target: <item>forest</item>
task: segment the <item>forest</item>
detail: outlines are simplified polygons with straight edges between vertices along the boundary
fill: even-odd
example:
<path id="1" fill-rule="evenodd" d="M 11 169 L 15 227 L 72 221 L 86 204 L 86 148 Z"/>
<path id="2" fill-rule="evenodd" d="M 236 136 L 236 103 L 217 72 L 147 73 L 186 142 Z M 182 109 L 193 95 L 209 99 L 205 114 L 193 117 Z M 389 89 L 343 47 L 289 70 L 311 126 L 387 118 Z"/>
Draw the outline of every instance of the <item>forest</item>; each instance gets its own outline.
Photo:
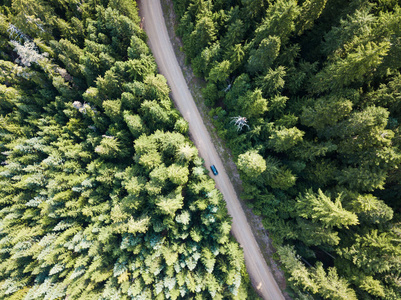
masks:
<path id="1" fill-rule="evenodd" d="M 230 234 L 231 224 L 224 202 L 188 135 L 188 124 L 173 106 L 165 78 L 157 73 L 157 66 L 146 42 L 146 35 L 141 26 L 136 3 L 130 0 L 4 0 L 0 9 L 0 299 L 70 299 L 245 299 L 253 293 L 245 267 L 242 249 Z"/>
<path id="2" fill-rule="evenodd" d="M 203 96 L 220 135 L 234 154 L 243 184 L 242 198 L 256 215 L 260 215 L 277 251 L 275 255 L 286 275 L 289 294 L 298 299 L 401 299 L 401 172 L 399 168 L 401 160 L 401 10 L 399 1 L 392 0 L 173 0 L 178 23 L 176 32 L 182 39 L 187 64 L 191 65 L 196 76 L 204 79 Z M 234 121 L 243 127 L 236 127 Z"/>

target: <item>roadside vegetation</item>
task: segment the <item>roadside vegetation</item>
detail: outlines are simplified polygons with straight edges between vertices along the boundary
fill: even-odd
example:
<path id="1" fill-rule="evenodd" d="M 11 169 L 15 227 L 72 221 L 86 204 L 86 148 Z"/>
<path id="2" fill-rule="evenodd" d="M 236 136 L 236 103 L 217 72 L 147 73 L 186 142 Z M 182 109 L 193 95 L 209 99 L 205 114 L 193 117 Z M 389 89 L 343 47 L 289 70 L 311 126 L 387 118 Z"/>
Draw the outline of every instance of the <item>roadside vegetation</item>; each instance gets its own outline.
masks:
<path id="1" fill-rule="evenodd" d="M 308 0 L 304 1 L 228 0 L 173 0 L 175 12 L 179 20 L 177 32 L 182 38 L 184 52 L 196 75 L 206 80 L 207 84 L 203 91 L 205 102 L 211 109 L 220 136 L 226 140 L 235 157 L 244 187 L 242 197 L 255 213 L 263 217 L 263 225 L 268 229 L 287 277 L 292 296 L 307 299 L 400 299 L 401 235 L 400 215 L 401 181 L 400 125 L 401 119 L 401 9 L 396 1 L 384 1 Z"/>

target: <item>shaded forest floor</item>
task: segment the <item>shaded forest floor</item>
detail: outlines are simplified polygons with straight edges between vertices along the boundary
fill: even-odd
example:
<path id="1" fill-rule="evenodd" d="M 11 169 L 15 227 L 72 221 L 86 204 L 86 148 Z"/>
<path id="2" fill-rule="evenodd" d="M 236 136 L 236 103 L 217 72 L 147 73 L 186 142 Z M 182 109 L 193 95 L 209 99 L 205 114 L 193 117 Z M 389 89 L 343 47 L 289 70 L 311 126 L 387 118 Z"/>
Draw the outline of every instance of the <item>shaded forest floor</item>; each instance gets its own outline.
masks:
<path id="1" fill-rule="evenodd" d="M 183 71 L 184 76 L 190 89 L 204 122 L 210 133 L 217 150 L 231 179 L 238 196 L 239 196 L 242 190 L 242 183 L 231 152 L 226 146 L 223 140 L 219 138 L 209 115 L 209 110 L 204 103 L 201 93 L 201 89 L 206 85 L 204 81 L 194 75 L 190 66 L 185 64 L 185 55 L 182 49 L 182 40 L 175 34 L 175 30 L 177 23 L 173 8 L 173 4 L 171 0 L 161 0 L 165 20 L 170 38 L 178 61 Z M 240 202 L 246 215 L 263 255 L 275 278 L 280 288 L 284 291 L 286 287 L 286 280 L 283 272 L 278 263 L 273 257 L 275 250 L 272 244 L 267 231 L 262 224 L 262 218 L 252 213 L 251 209 L 247 207 L 243 201 Z M 285 299 L 291 299 L 288 294 L 284 292 Z"/>

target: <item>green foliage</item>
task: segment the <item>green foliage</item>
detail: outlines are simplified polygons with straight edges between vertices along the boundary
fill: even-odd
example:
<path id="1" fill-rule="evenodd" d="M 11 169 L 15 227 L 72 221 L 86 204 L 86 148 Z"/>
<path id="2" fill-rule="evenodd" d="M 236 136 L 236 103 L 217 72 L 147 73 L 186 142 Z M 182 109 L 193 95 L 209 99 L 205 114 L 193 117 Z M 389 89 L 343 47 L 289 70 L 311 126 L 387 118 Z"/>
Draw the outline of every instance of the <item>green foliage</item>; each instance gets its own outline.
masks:
<path id="1" fill-rule="evenodd" d="M 262 40 L 256 50 L 255 49 L 251 50 L 250 55 L 248 62 L 247 68 L 250 74 L 253 74 L 263 72 L 267 69 L 270 68 L 276 57 L 278 56 L 280 48 L 280 38 L 276 36 L 270 36 L 267 38 Z"/>
<path id="2" fill-rule="evenodd" d="M 136 138 L 140 136 L 141 134 L 145 132 L 145 128 L 146 128 L 142 121 L 141 117 L 138 115 L 133 115 L 128 111 L 124 111 L 123 116 L 126 123 L 132 135 Z"/>
<path id="3" fill-rule="evenodd" d="M 299 216 L 316 222 L 317 221 L 321 222 L 323 227 L 329 228 L 336 227 L 342 228 L 343 227 L 348 228 L 349 225 L 355 225 L 359 223 L 357 216 L 353 213 L 342 208 L 341 199 L 341 195 L 337 196 L 334 202 L 319 189 L 317 194 L 315 194 L 310 190 L 303 195 L 299 195 L 297 198 L 297 203 L 296 208 L 298 212 Z"/>
<path id="4" fill-rule="evenodd" d="M 266 170 L 266 163 L 261 155 L 260 155 L 255 151 L 249 151 L 245 153 L 238 156 L 238 168 L 243 172 L 250 178 L 255 178 L 261 174 Z"/>
<path id="5" fill-rule="evenodd" d="M 269 146 L 275 150 L 277 152 L 282 152 L 288 150 L 293 147 L 297 145 L 298 143 L 302 142 L 303 138 L 304 132 L 300 130 L 296 127 L 291 127 L 293 128 L 282 128 L 274 130 L 271 135 L 269 141 Z"/>
<path id="6" fill-rule="evenodd" d="M 369 82 L 369 78 L 376 69 L 381 63 L 384 56 L 386 56 L 390 46 L 389 42 L 383 42 L 379 44 L 372 42 L 368 42 L 367 44 L 358 46 L 354 51 L 349 53 L 345 58 L 340 58 L 330 64 L 316 75 L 311 84 L 311 90 L 315 93 L 321 93 L 330 90 L 334 90 L 348 86 L 352 83 L 361 83 L 365 81 Z"/>
<path id="7" fill-rule="evenodd" d="M 298 289 L 302 291 L 320 295 L 327 299 L 357 299 L 355 292 L 349 287 L 349 283 L 344 279 L 338 276 L 336 268 L 329 268 L 328 273 L 324 270 L 321 263 L 316 264 L 316 266 L 309 271 L 302 263 L 296 255 L 295 251 L 292 247 L 284 246 L 279 248 L 277 252 L 282 260 L 285 269 L 290 275 L 289 281 Z"/>
<path id="8" fill-rule="evenodd" d="M 271 180 L 267 182 L 272 188 L 283 189 L 281 190 L 286 190 L 295 185 L 295 183 L 297 178 L 292 172 L 292 171 L 286 168 L 280 168 L 277 173 Z"/>
<path id="9" fill-rule="evenodd" d="M 361 221 L 379 224 L 384 223 L 390 221 L 393 217 L 393 210 L 382 201 L 378 199 L 374 196 L 370 194 L 364 195 L 359 195 L 351 202 L 352 210 L 360 216 Z"/>
<path id="10" fill-rule="evenodd" d="M 279 0 L 270 5 L 266 11 L 266 16 L 263 20 L 259 27 L 255 31 L 255 37 L 253 42 L 258 44 L 265 38 L 271 36 L 275 36 L 280 39 L 282 44 L 286 44 L 291 34 L 295 29 L 295 21 L 299 14 L 300 10 L 296 2 L 297 1 L 285 1 Z"/>
<path id="11" fill-rule="evenodd" d="M 187 50 L 190 57 L 193 58 L 199 53 L 201 52 L 202 48 L 208 46 L 215 40 L 216 30 L 214 22 L 210 15 L 206 12 L 204 16 L 200 17 L 197 21 L 193 31 L 192 31 L 188 37 L 188 44 L 190 45 Z"/>
<path id="12" fill-rule="evenodd" d="M 108 1 L 30 1 L 16 0 L 1 3 L 0 15 L 0 153 L 0 299 L 204 299 L 246 299 L 249 283 L 241 251 L 229 235 L 231 224 L 222 198 L 203 166 L 197 150 L 188 137 L 188 124 L 173 107 L 165 78 L 156 73 L 156 64 L 146 44 L 146 36 L 140 27 L 136 3 L 128 0 Z M 193 38 L 203 37 L 205 44 L 209 43 L 208 27 L 213 19 L 209 16 L 196 27 Z"/>
<path id="13" fill-rule="evenodd" d="M 284 86 L 285 82 L 283 78 L 286 76 L 285 68 L 281 66 L 280 65 L 277 69 L 273 70 L 269 68 L 265 76 L 259 78 L 257 82 L 260 87 L 265 95 L 269 95 L 269 96 L 277 92 L 281 91 Z"/>
<path id="14" fill-rule="evenodd" d="M 399 103 L 401 83 L 401 10 L 396 1 L 328 1 L 324 0 L 288 1 L 243 0 L 239 1 L 190 1 L 174 0 L 174 5 L 181 18 L 177 33 L 183 37 L 184 49 L 196 73 L 207 81 L 203 93 L 206 105 L 211 107 L 211 115 L 218 117 L 214 122 L 233 153 L 243 182 L 243 197 L 256 214 L 261 216 L 263 224 L 279 249 L 281 260 L 287 272 L 293 298 L 308 299 L 401 299 L 398 265 L 400 245 L 392 242 L 400 239 L 400 213 L 399 206 L 401 177 L 398 169 L 401 162 L 401 112 Z M 237 116 L 245 117 L 250 128 L 237 132 L 230 121 Z M 386 248 L 379 259 L 380 245 Z M 194 44 L 195 35 L 203 42 Z"/>
<path id="15" fill-rule="evenodd" d="M 300 35 L 306 30 L 312 29 L 315 21 L 321 14 L 326 5 L 327 1 L 328 0 L 308 0 L 303 2 L 299 16 L 299 20 L 297 25 L 298 29 L 298 33 L 296 34 Z"/>
<path id="16" fill-rule="evenodd" d="M 352 102 L 346 99 L 332 97 L 334 98 L 328 99 L 320 98 L 315 101 L 313 107 L 304 107 L 301 117 L 302 123 L 306 125 L 314 128 L 319 131 L 329 126 L 333 126 L 337 124 L 341 120 L 348 116 L 352 110 Z"/>
<path id="17" fill-rule="evenodd" d="M 210 70 L 208 80 L 214 83 L 220 82 L 224 82 L 229 76 L 230 75 L 229 73 L 230 65 L 229 61 L 226 60 L 222 62 L 217 64 Z"/>
<path id="18" fill-rule="evenodd" d="M 268 102 L 267 100 L 263 98 L 261 90 L 257 89 L 253 91 L 249 91 L 243 96 L 238 98 L 238 105 L 239 110 L 249 118 L 256 118 L 262 116 L 267 110 L 268 112 Z"/>

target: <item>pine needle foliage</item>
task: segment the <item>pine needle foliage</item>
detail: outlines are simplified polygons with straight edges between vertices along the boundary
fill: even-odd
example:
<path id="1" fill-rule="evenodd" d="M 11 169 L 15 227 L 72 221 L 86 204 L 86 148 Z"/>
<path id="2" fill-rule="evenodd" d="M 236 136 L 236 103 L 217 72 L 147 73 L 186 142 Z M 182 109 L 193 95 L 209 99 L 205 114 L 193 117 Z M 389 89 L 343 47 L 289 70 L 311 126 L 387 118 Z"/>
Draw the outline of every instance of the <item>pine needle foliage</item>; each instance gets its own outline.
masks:
<path id="1" fill-rule="evenodd" d="M 165 78 L 156 73 L 157 66 L 146 44 L 146 35 L 141 28 L 136 3 L 132 1 L 5 1 L 0 7 L 0 284 L 0 299 L 189 299 L 195 297 L 205 299 L 246 299 L 249 280 L 245 271 L 243 254 L 238 245 L 229 234 L 231 224 L 222 198 L 204 167 L 195 147 L 187 135 L 188 125 L 173 107 Z M 206 44 L 213 36 L 203 35 L 199 27 L 199 34 Z"/>
<path id="2" fill-rule="evenodd" d="M 401 260 L 400 249 L 401 147 L 400 125 L 401 57 L 401 11 L 399 1 L 331 1 L 321 0 L 287 1 L 277 0 L 207 1 L 172 0 L 179 22 L 177 32 L 182 38 L 184 51 L 195 73 L 207 81 L 203 94 L 218 132 L 232 150 L 243 184 L 243 197 L 256 214 L 262 217 L 263 223 L 279 252 L 294 299 L 401 299 L 401 288 L 397 266 Z M 239 116 L 247 121 L 247 130 L 237 130 L 232 121 Z M 194 37 L 203 37 L 202 42 L 194 43 Z M 384 251 L 380 259 L 377 251 Z"/>

